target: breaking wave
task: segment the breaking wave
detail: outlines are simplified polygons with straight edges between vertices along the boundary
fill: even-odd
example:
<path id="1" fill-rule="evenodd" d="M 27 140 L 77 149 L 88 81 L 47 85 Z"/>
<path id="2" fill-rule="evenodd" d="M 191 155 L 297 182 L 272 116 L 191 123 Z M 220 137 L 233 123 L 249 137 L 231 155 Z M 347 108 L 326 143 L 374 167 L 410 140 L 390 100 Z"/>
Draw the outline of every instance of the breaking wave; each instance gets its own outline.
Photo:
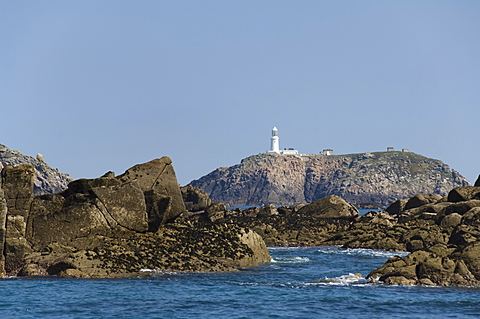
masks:
<path id="1" fill-rule="evenodd" d="M 352 256 L 365 257 L 379 257 L 390 258 L 396 256 L 404 257 L 410 253 L 406 252 L 396 252 L 377 250 L 371 249 L 357 248 L 353 249 L 351 248 L 329 247 L 322 247 L 317 250 L 318 253 L 325 254 L 348 255 Z"/>
<path id="2" fill-rule="evenodd" d="M 314 284 L 327 285 L 344 285 L 361 284 L 365 284 L 369 282 L 360 274 L 354 274 L 350 273 L 347 275 L 343 275 L 338 277 L 328 278 L 323 279 L 309 282 L 305 283 L 308 285 Z"/>
<path id="3" fill-rule="evenodd" d="M 275 258 L 271 258 L 271 262 L 276 263 L 291 263 L 289 264 L 304 263 L 308 262 L 311 260 L 307 257 L 277 257 L 274 259 Z"/>

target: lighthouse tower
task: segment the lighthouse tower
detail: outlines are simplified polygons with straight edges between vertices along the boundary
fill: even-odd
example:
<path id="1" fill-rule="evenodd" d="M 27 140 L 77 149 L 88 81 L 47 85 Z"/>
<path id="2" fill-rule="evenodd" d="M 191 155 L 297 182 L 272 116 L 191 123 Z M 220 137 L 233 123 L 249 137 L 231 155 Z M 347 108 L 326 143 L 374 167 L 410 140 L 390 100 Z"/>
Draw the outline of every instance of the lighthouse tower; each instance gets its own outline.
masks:
<path id="1" fill-rule="evenodd" d="M 279 147 L 279 143 L 278 130 L 275 126 L 272 130 L 271 144 L 271 148 L 270 152 L 280 153 Z"/>
<path id="2" fill-rule="evenodd" d="M 298 150 L 296 150 L 292 148 L 280 150 L 279 143 L 278 129 L 274 126 L 272 130 L 271 143 L 271 147 L 269 151 L 266 153 L 274 153 L 282 155 L 297 155 L 299 154 Z"/>

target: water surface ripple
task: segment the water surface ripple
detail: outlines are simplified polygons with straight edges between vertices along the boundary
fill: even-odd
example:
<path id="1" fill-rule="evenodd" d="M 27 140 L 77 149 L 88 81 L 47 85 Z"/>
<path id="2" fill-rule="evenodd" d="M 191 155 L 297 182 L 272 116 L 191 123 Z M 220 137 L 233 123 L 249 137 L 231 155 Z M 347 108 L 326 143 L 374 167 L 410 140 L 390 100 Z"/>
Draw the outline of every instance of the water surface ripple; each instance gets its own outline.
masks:
<path id="1" fill-rule="evenodd" d="M 110 279 L 8 278 L 0 280 L 0 318 L 225 318 L 476 318 L 480 317 L 480 288 L 399 287 L 367 284 L 364 278 L 353 274 L 360 273 L 365 276 L 373 269 L 383 264 L 388 258 L 400 254 L 366 249 L 342 249 L 338 247 L 311 247 L 307 248 L 270 248 L 273 261 L 256 268 L 226 273 L 171 273 L 148 271 L 150 277 L 134 279 Z M 328 282 L 311 283 L 323 279 Z"/>

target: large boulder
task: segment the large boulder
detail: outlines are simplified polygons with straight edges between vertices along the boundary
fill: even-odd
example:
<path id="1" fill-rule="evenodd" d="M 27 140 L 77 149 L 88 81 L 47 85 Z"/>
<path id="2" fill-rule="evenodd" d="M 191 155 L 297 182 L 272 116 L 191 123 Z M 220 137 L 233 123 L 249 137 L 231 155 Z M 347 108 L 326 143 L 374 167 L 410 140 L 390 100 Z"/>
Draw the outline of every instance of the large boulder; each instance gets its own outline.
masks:
<path id="1" fill-rule="evenodd" d="M 221 203 L 214 203 L 209 206 L 206 209 L 204 213 L 206 219 L 211 222 L 214 222 L 220 219 L 224 218 L 227 211 L 225 204 Z"/>
<path id="2" fill-rule="evenodd" d="M 127 182 L 123 183 L 114 179 L 102 177 L 98 179 L 72 181 L 68 189 L 63 193 L 52 195 L 44 195 L 36 197 L 32 205 L 28 236 L 30 241 L 35 244 L 37 248 L 43 248 L 54 242 L 66 244 L 71 243 L 74 239 L 96 235 L 110 236 L 123 231 L 145 232 L 149 228 L 144 193 L 135 182 Z"/>
<path id="3" fill-rule="evenodd" d="M 478 207 L 480 207 L 480 200 L 478 199 L 474 199 L 472 200 L 465 201 L 454 203 L 449 203 L 449 205 L 445 207 L 445 208 L 442 213 L 446 215 L 452 214 L 453 213 L 457 213 L 461 215 L 463 215 L 473 208 Z"/>
<path id="4" fill-rule="evenodd" d="M 359 214 L 358 210 L 355 207 L 336 195 L 330 195 L 305 206 L 298 211 L 298 214 L 302 215 L 309 215 L 314 216 L 320 218 L 350 218 L 358 216 Z"/>
<path id="5" fill-rule="evenodd" d="M 441 195 L 435 194 L 417 194 L 409 199 L 405 205 L 404 210 L 406 210 L 419 207 L 428 204 L 437 202 L 443 198 Z"/>
<path id="6" fill-rule="evenodd" d="M 385 210 L 387 212 L 392 215 L 398 215 L 405 210 L 405 207 L 408 201 L 408 199 L 399 199 L 401 200 L 397 200 L 388 206 Z"/>
<path id="7" fill-rule="evenodd" d="M 123 174 L 117 177 L 117 179 L 123 182 L 137 182 L 141 190 L 145 192 L 153 189 L 160 195 L 171 198 L 169 209 L 164 213 L 162 223 L 175 219 L 186 210 L 178 182 L 172 164 L 172 160 L 168 157 L 165 156 L 159 159 L 156 159 L 146 163 L 137 165 L 129 169 Z"/>
<path id="8" fill-rule="evenodd" d="M 198 188 L 191 185 L 186 185 L 188 186 L 181 187 L 181 191 L 184 202 L 188 211 L 195 212 L 204 210 L 208 207 L 213 203 L 212 201 L 206 192 Z"/>
<path id="9" fill-rule="evenodd" d="M 261 236 L 255 232 L 251 230 L 242 230 L 239 235 L 240 240 L 242 244 L 246 245 L 252 252 L 251 254 L 246 254 L 242 259 L 241 257 L 238 264 L 242 267 L 248 267 L 253 265 L 257 265 L 264 262 L 270 262 L 271 258 L 265 243 Z"/>
<path id="10" fill-rule="evenodd" d="M 455 258 L 454 255 L 450 255 L 451 251 L 445 246 L 433 246 L 431 250 L 418 250 L 403 258 L 398 257 L 394 257 L 390 259 L 382 266 L 371 272 L 367 277 L 375 281 L 380 280 L 387 284 L 402 285 L 429 285 L 448 286 L 452 285 L 459 286 L 478 285 L 479 283 L 476 277 L 470 270 L 468 264 L 462 259 Z M 472 256 L 472 261 L 477 262 L 476 252 Z"/>
<path id="11" fill-rule="evenodd" d="M 457 187 L 451 190 L 448 194 L 448 202 L 456 202 L 467 201 L 473 199 L 480 199 L 480 187 L 470 186 L 464 186 L 462 187 Z"/>
<path id="12" fill-rule="evenodd" d="M 110 222 L 110 227 L 119 227 L 138 232 L 144 232 L 148 230 L 148 222 L 145 203 L 144 194 L 135 182 L 128 182 L 120 185 L 92 189 L 92 193 L 96 199 L 96 205 L 102 212 L 106 220 Z"/>
<path id="13" fill-rule="evenodd" d="M 263 218 L 271 216 L 279 215 L 279 213 L 276 207 L 272 204 L 265 206 L 260 208 L 258 215 L 259 218 Z"/>

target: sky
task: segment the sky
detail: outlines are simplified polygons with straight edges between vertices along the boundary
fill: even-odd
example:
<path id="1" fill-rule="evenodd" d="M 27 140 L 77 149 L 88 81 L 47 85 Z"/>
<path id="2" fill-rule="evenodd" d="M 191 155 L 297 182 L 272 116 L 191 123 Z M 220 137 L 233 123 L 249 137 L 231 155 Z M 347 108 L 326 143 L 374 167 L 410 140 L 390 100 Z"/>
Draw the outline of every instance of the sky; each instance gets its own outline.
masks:
<path id="1" fill-rule="evenodd" d="M 317 153 L 329 147 L 337 154 L 383 151 L 390 145 L 397 150 L 407 148 L 416 153 L 443 161 L 474 183 L 480 172 L 480 1 L 356 0 L 186 1 L 130 0 L 28 0 L 16 1 L 0 0 L 0 143 L 32 157 L 41 152 L 49 165 L 76 178 L 96 178 L 111 170 L 119 175 L 132 166 L 165 156 L 172 158 L 179 183 L 185 185 L 217 168 L 237 164 L 245 157 L 270 150 L 271 128 L 279 127 L 280 149 L 293 147 L 303 153 Z"/>

